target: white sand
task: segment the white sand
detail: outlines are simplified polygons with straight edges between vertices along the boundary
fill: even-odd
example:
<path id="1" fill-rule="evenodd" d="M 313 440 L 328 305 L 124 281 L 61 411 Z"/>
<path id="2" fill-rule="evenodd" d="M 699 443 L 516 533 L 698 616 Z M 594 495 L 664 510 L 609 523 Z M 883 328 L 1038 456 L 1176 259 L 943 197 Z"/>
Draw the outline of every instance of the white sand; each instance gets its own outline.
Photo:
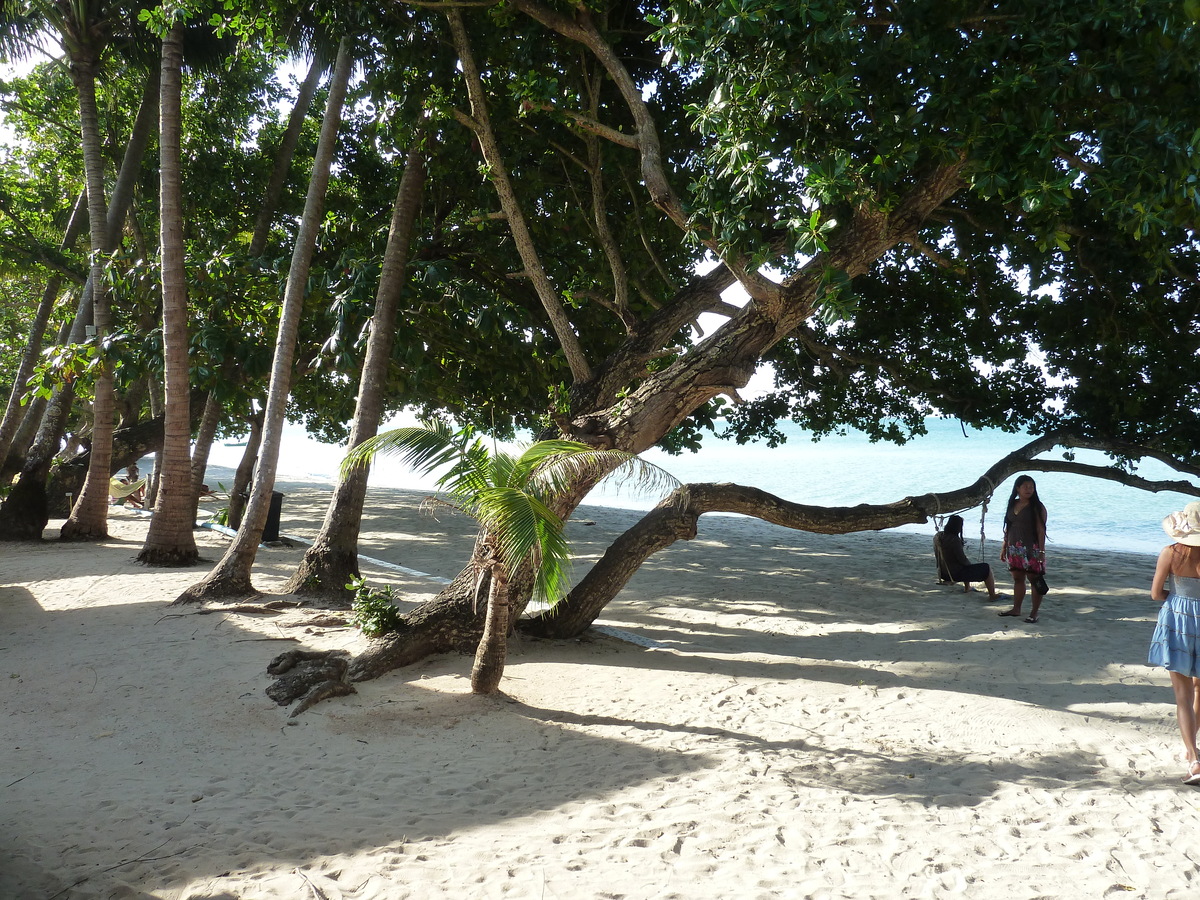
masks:
<path id="1" fill-rule="evenodd" d="M 929 540 L 897 535 L 812 536 L 733 518 L 705 517 L 699 537 L 654 556 L 600 620 L 656 646 L 649 650 L 594 631 L 577 642 L 515 640 L 499 698 L 469 695 L 469 657 L 438 657 L 365 684 L 294 719 L 264 695 L 268 660 L 286 648 L 363 647 L 359 633 L 313 611 L 269 615 L 168 607 L 176 594 L 208 570 L 151 570 L 135 564 L 146 520 L 120 508 L 112 514 L 112 539 L 101 545 L 0 545 L 0 898 L 219 900 L 318 898 L 997 898 L 1197 897 L 1200 890 L 1200 793 L 1178 784 L 1183 768 L 1167 676 L 1142 665 L 1157 606 L 1147 596 L 1153 558 L 1054 549 L 1040 625 L 996 617 L 999 607 L 934 582 Z M 361 551 L 443 578 L 454 575 L 470 548 L 469 522 L 417 515 L 417 494 L 375 491 Z M 284 533 L 312 536 L 323 515 L 328 489 L 285 484 Z M 632 516 L 590 507 L 569 527 L 584 566 Z M 263 549 L 255 583 L 267 589 L 294 571 L 299 549 Z M 393 584 L 416 601 L 433 595 L 436 582 L 367 566 L 372 582 Z M 203 553 L 215 561 L 226 539 L 203 530 Z"/>

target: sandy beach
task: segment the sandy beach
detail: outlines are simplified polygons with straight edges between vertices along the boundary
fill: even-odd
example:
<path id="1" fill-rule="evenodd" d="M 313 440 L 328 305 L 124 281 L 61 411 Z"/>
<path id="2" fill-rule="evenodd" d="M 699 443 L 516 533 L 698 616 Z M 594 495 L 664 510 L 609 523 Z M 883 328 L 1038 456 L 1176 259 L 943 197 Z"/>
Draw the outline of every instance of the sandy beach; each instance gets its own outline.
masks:
<path id="1" fill-rule="evenodd" d="M 135 564 L 147 519 L 114 507 L 110 540 L 98 545 L 0 544 L 0 899 L 239 900 L 454 898 L 1192 898 L 1200 891 L 1200 793 L 1179 783 L 1183 768 L 1168 677 L 1143 665 L 1157 605 L 1148 598 L 1153 557 L 1050 548 L 1049 595 L 1037 626 L 999 617 L 985 595 L 936 584 L 929 538 L 875 533 L 826 538 L 731 517 L 704 517 L 699 536 L 653 557 L 586 636 L 573 642 L 514 639 L 500 697 L 469 694 L 469 657 L 437 657 L 378 679 L 293 719 L 264 694 L 268 661 L 288 648 L 362 648 L 367 641 L 339 615 L 312 610 L 178 609 L 169 602 L 209 569 L 157 570 Z M 469 520 L 419 513 L 420 492 L 373 490 L 360 552 L 424 576 L 368 562 L 363 574 L 415 603 L 430 597 L 466 560 L 474 531 Z M 633 513 L 588 506 L 568 527 L 582 571 L 633 518 Z M 283 533 L 311 539 L 325 514 L 329 487 L 284 483 Z M 268 592 L 293 572 L 302 548 L 260 549 L 255 583 Z M 228 538 L 204 529 L 197 536 L 208 562 L 218 558 Z"/>

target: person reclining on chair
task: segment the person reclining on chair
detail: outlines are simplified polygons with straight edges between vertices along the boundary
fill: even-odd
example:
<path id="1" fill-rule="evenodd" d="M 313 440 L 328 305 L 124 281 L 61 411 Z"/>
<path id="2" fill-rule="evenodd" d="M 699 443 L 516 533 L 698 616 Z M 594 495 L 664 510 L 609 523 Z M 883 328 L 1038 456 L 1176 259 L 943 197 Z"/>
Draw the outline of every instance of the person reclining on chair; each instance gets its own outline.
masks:
<path id="1" fill-rule="evenodd" d="M 143 509 L 147 479 L 139 476 L 139 471 L 136 465 L 130 465 L 126 471 L 126 476 L 119 478 L 114 476 L 110 480 L 110 497 L 112 502 L 118 505 L 126 503 L 135 508 Z"/>
<path id="2" fill-rule="evenodd" d="M 985 584 L 989 595 L 989 601 L 996 601 L 1005 598 L 996 592 L 994 577 L 990 564 L 984 563 L 971 563 L 966 555 L 963 534 L 963 520 L 961 516 L 953 515 L 948 518 L 945 528 L 935 539 L 935 556 L 938 560 L 939 574 L 943 576 L 944 582 L 963 582 L 965 592 L 972 590 L 970 582 L 981 582 Z M 947 573 L 949 578 L 944 578 Z"/>

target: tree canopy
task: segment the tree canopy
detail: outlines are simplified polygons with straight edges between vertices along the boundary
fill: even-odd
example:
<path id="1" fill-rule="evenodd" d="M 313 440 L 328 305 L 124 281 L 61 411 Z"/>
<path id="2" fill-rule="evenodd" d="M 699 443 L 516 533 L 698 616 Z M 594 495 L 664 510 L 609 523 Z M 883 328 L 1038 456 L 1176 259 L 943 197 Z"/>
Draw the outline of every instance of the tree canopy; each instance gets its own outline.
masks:
<path id="1" fill-rule="evenodd" d="M 272 336 L 319 126 L 280 61 L 347 41 L 357 57 L 299 323 L 288 413 L 326 439 L 346 436 L 401 167 L 414 148 L 423 154 L 424 182 L 384 390 L 386 409 L 412 408 L 504 435 L 519 427 L 618 452 L 693 446 L 706 429 L 740 440 L 781 440 L 777 422 L 789 418 L 817 436 L 852 427 L 898 442 L 920 433 L 929 414 L 1030 434 L 1041 452 L 1086 445 L 1109 450 L 1117 468 L 1149 454 L 1196 478 L 1200 429 L 1194 367 L 1200 347 L 1195 229 L 1200 198 L 1200 35 L 1195 4 L 1160 0 L 864 1 L 722 0 L 718 3 L 531 0 L 463 5 L 449 2 L 347 5 L 325 15 L 305 5 L 189 4 L 198 22 L 225 41 L 219 67 L 184 61 L 182 173 L 192 385 L 216 398 L 228 429 L 265 394 Z M 52 273 L 74 292 L 88 273 L 89 247 L 81 238 L 59 245 L 85 180 L 76 122 L 60 112 L 76 84 L 50 63 L 0 86 L 0 107 L 15 136 L 0 162 L 0 280 L 26 311 Z M 162 365 L 157 318 L 157 170 L 148 153 L 106 269 L 115 328 L 104 349 L 127 405 L 149 417 Z M 132 53 L 138 18 L 122 17 L 119 40 L 96 43 L 97 64 L 115 73 L 97 85 L 104 184 L 114 181 L 146 87 Z M 304 117 L 277 208 L 262 200 L 285 140 L 292 101 Z M 739 393 L 764 361 L 775 371 L 774 389 L 745 403 Z M 564 486 L 554 512 L 567 516 L 600 474 Z M 19 315 L 7 312 L 1 351 L 12 357 Z M 85 398 L 89 381 L 63 363 L 42 379 L 76 379 Z M 71 321 L 75 302 L 65 295 L 53 321 Z M 263 242 L 253 236 L 265 209 L 271 225 Z M 702 314 L 717 313 L 719 326 L 701 329 Z"/>

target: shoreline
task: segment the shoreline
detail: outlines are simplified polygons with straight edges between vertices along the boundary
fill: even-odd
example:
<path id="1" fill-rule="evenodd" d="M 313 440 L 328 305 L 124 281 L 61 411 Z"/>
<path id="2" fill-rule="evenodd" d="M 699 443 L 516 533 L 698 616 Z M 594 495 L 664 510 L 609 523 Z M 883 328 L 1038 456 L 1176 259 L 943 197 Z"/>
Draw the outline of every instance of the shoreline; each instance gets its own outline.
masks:
<path id="1" fill-rule="evenodd" d="M 1157 607 L 1147 596 L 1152 567 L 1145 556 L 1091 551 L 1056 551 L 1040 625 L 999 618 L 984 596 L 936 584 L 930 540 L 896 534 L 813 535 L 731 517 L 702 517 L 698 536 L 653 555 L 599 619 L 652 645 L 651 650 L 594 630 L 570 642 L 514 638 L 500 695 L 484 699 L 468 693 L 469 656 L 437 655 L 369 682 L 294 719 L 264 695 L 267 661 L 287 648 L 361 650 L 367 643 L 339 614 L 263 606 L 174 608 L 170 601 L 208 569 L 150 570 L 134 563 L 147 519 L 114 507 L 111 539 L 97 544 L 0 545 L 0 743 L 8 774 L 0 789 L 0 896 L 152 900 L 293 900 L 312 891 L 349 900 L 485 897 L 774 898 L 1076 898 L 1082 896 L 1188 897 L 1194 889 L 1197 794 L 1180 784 L 1179 741 L 1168 678 L 1144 662 Z M 466 517 L 418 513 L 423 491 L 371 489 L 363 553 L 441 577 L 453 577 L 468 556 L 475 529 Z M 607 507 L 585 507 L 567 529 L 584 566 L 632 517 Z M 284 481 L 283 532 L 316 533 L 328 502 L 329 488 Z M 271 591 L 293 572 L 303 550 L 271 546 L 258 551 L 254 585 Z M 438 583 L 367 564 L 363 574 L 416 604 L 435 595 Z M 210 565 L 228 544 L 218 533 L 196 533 Z"/>
<path id="2" fill-rule="evenodd" d="M 305 481 L 282 478 L 276 482 L 275 490 L 285 494 L 282 510 L 281 529 L 287 531 L 282 523 L 292 522 L 297 535 L 311 538 L 320 528 L 335 481 L 315 478 Z M 1051 536 L 1047 542 L 1051 563 L 1058 552 L 1115 553 L 1148 559 L 1151 572 L 1158 552 L 1168 542 L 1159 528 L 1151 532 L 1154 541 L 1162 541 L 1155 546 L 1148 538 L 1146 548 L 1118 548 L 1083 546 L 1058 542 Z M 581 519 L 625 522 L 623 530 L 647 513 L 649 508 L 625 507 L 585 502 L 578 507 L 571 521 Z M 924 525 L 906 526 L 880 531 L 855 532 L 844 535 L 814 535 L 814 537 L 850 537 L 855 534 L 888 536 L 906 540 L 925 541 L 929 546 L 921 549 L 931 551 L 935 525 L 931 522 Z M 978 535 L 970 536 L 972 524 L 968 517 L 966 551 L 973 562 L 984 561 L 992 565 L 999 582 L 1007 579 L 1007 573 L 998 567 L 1000 539 L 989 536 L 986 542 L 987 553 L 980 556 Z M 752 524 L 757 527 L 785 533 L 791 530 L 755 518 L 734 513 L 708 513 L 700 518 L 701 525 L 728 521 Z M 371 486 L 368 490 L 368 497 L 386 498 L 389 492 L 402 496 L 424 498 L 434 490 L 413 487 Z M 209 466 L 210 478 L 213 483 L 232 478 L 232 470 Z M 324 506 L 312 496 L 324 492 Z M 201 504 L 203 509 L 213 510 L 213 504 Z M 297 501 L 303 505 L 301 511 L 294 508 Z"/>

